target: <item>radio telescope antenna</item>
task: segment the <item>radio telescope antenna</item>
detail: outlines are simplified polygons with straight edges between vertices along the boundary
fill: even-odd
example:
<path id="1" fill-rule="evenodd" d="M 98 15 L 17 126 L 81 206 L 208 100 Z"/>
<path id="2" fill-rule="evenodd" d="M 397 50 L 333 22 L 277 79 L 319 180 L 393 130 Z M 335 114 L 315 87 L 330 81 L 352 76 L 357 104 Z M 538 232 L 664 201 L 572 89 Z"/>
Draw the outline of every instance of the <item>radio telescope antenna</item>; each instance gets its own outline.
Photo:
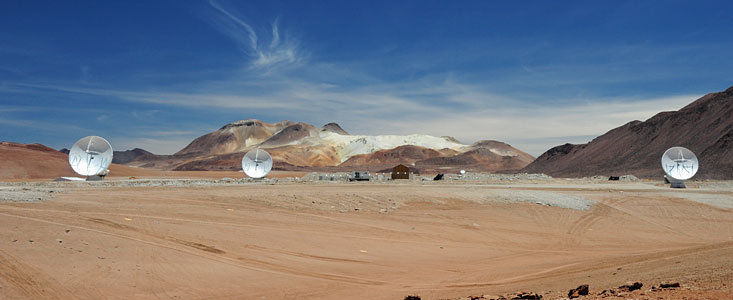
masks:
<path id="1" fill-rule="evenodd" d="M 667 176 L 672 188 L 686 188 L 684 181 L 693 177 L 697 172 L 699 168 L 698 160 L 693 152 L 683 147 L 672 147 L 665 151 L 662 157 L 662 167 Z"/>
<path id="2" fill-rule="evenodd" d="M 263 178 L 271 171 L 273 162 L 272 158 L 269 153 L 264 150 L 258 148 L 250 151 L 245 154 L 242 160 L 242 168 L 245 174 L 250 177 L 255 178 Z"/>
<path id="3" fill-rule="evenodd" d="M 104 177 L 108 172 L 107 168 L 111 165 L 113 154 L 113 150 L 108 141 L 101 137 L 95 136 L 87 136 L 77 141 L 72 147 L 69 153 L 69 164 L 76 173 L 83 176 L 87 176 L 87 180 L 94 176 Z"/>

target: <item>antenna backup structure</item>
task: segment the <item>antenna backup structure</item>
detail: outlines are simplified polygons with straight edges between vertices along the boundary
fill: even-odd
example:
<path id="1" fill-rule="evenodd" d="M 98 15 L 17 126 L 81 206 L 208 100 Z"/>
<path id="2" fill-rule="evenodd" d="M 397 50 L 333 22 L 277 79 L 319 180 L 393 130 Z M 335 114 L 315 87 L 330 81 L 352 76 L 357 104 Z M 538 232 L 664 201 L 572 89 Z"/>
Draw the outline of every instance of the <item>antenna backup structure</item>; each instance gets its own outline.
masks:
<path id="1" fill-rule="evenodd" d="M 245 154 L 242 160 L 242 168 L 245 174 L 250 177 L 257 179 L 265 177 L 272 169 L 273 162 L 272 158 L 269 153 L 263 150 L 258 148 L 250 151 Z"/>
<path id="2" fill-rule="evenodd" d="M 663 170 L 667 175 L 666 177 L 672 188 L 686 188 L 684 181 L 693 177 L 697 172 L 699 168 L 698 160 L 693 152 L 683 147 L 672 147 L 665 151 L 661 160 Z"/>
<path id="3" fill-rule="evenodd" d="M 87 181 L 100 180 L 109 173 L 108 168 L 112 162 L 113 154 L 112 148 L 108 141 L 101 137 L 95 136 L 87 136 L 77 141 L 72 147 L 69 153 L 69 163 L 73 170 L 80 175 L 87 176 Z"/>

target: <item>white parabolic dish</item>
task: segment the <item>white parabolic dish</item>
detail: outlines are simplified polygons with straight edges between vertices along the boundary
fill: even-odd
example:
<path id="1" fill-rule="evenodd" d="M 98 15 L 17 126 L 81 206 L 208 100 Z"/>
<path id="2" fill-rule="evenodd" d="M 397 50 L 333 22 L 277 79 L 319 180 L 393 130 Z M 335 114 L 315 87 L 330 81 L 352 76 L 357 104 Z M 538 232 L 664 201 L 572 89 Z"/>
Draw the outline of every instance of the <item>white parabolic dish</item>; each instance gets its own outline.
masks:
<path id="1" fill-rule="evenodd" d="M 250 151 L 245 154 L 242 160 L 242 168 L 246 175 L 253 178 L 260 178 L 264 177 L 271 171 L 272 167 L 273 161 L 269 153 L 261 149 L 255 149 Z"/>
<path id="2" fill-rule="evenodd" d="M 69 154 L 69 163 L 73 170 L 80 175 L 85 176 L 93 176 L 105 172 L 112 162 L 113 154 L 113 150 L 108 141 L 101 137 L 95 136 L 87 136 L 77 141 L 72 147 Z"/>
<path id="3" fill-rule="evenodd" d="M 661 161 L 663 169 L 668 176 L 678 180 L 686 180 L 691 178 L 695 175 L 699 168 L 698 160 L 693 152 L 683 147 L 672 147 L 665 151 Z"/>

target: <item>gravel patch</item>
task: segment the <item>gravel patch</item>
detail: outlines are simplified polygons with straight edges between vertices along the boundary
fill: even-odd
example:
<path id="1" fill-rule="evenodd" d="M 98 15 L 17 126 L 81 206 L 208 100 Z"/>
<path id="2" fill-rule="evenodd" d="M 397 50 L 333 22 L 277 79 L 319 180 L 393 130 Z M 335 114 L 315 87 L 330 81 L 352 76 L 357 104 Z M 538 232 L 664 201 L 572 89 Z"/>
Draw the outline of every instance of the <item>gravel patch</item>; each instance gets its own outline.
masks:
<path id="1" fill-rule="evenodd" d="M 37 188 L 11 187 L 0 187 L 0 202 L 34 202 L 46 200 L 54 197 L 54 195 L 59 193 L 59 191 L 51 189 Z"/>
<path id="2" fill-rule="evenodd" d="M 532 173 L 508 174 L 482 173 L 467 172 L 469 173 L 463 174 L 444 173 L 444 180 L 451 180 L 474 181 L 522 181 L 550 180 L 554 179 L 550 176 L 542 173 L 536 174 Z"/>
<path id="3" fill-rule="evenodd" d="M 664 195 L 672 197 L 680 198 L 696 202 L 718 207 L 720 208 L 729 209 L 733 208 L 733 196 L 729 194 L 705 193 L 697 193 L 693 191 L 680 191 L 676 192 L 665 193 Z"/>
<path id="4" fill-rule="evenodd" d="M 88 181 L 60 181 L 38 182 L 12 182 L 0 183 L 0 187 L 4 186 L 9 188 L 14 187 L 37 188 L 70 187 L 76 188 L 81 187 L 179 187 L 202 186 L 215 186 L 228 185 L 251 184 L 275 184 L 281 182 L 291 182 L 295 180 L 291 178 L 274 178 L 270 179 L 266 178 L 262 179 L 242 178 L 235 179 L 229 178 L 223 178 L 218 180 L 212 179 L 142 179 L 120 180 Z"/>
<path id="5" fill-rule="evenodd" d="M 502 201 L 509 202 L 526 202 L 538 204 L 538 205 L 553 206 L 578 210 L 588 210 L 597 201 L 576 196 L 545 191 L 521 190 L 494 190 L 489 197 Z"/>
<path id="6" fill-rule="evenodd" d="M 600 175 L 597 175 L 593 176 L 580 178 L 581 180 L 592 181 L 590 182 L 607 181 L 613 181 L 609 178 L 612 176 Z M 625 175 L 617 176 L 618 177 L 617 181 L 621 181 L 634 182 L 641 180 L 639 178 L 633 175 L 629 174 Z"/>
<path id="7" fill-rule="evenodd" d="M 729 190 L 733 189 L 733 181 L 698 181 L 694 183 L 697 183 L 700 187 L 701 189 L 712 190 Z"/>

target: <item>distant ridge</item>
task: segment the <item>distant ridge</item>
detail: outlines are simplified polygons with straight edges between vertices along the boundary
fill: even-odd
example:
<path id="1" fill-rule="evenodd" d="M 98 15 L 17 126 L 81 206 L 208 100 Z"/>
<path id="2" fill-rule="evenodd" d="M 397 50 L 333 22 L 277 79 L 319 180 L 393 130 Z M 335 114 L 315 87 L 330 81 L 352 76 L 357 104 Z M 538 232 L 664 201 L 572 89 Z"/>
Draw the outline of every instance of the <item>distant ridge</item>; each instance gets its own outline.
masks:
<path id="1" fill-rule="evenodd" d="M 733 86 L 722 92 L 708 94 L 696 100 L 678 111 L 662 112 L 645 121 L 633 121 L 614 129 L 586 144 L 565 144 L 550 149 L 521 171 L 532 173 L 545 173 L 553 176 L 576 177 L 599 175 L 617 175 L 632 174 L 639 177 L 660 178 L 664 175 L 660 165 L 661 157 L 664 151 L 673 146 L 683 146 L 695 152 L 700 161 L 700 170 L 694 178 L 703 179 L 733 179 Z"/>
<path id="2" fill-rule="evenodd" d="M 113 163 L 120 164 L 124 164 L 133 161 L 137 159 L 141 159 L 154 157 L 154 154 L 143 149 L 135 148 L 131 150 L 119 151 L 113 151 Z"/>
<path id="3" fill-rule="evenodd" d="M 119 151 L 113 151 L 113 163 L 120 164 L 125 164 L 130 162 L 136 160 L 147 158 L 151 158 L 155 156 L 154 154 L 143 149 L 135 148 L 131 150 Z M 70 150 L 66 148 L 63 148 L 57 151 L 68 155 L 70 152 Z"/>
<path id="4" fill-rule="evenodd" d="M 439 157 L 446 155 L 451 156 L 459 153 L 458 151 L 447 149 L 441 153 L 441 151 L 413 145 L 404 145 L 392 149 L 380 150 L 373 153 L 357 155 L 351 157 L 339 166 L 352 167 L 359 166 L 361 167 L 368 166 L 374 169 L 383 169 L 395 166 L 399 164 L 412 165 L 419 161 L 432 158 Z"/>
<path id="5" fill-rule="evenodd" d="M 437 157 L 416 162 L 415 166 L 421 169 L 436 170 L 447 169 L 451 171 L 462 169 L 468 171 L 479 171 L 502 172 L 516 171 L 523 168 L 534 160 L 534 157 L 505 143 L 492 140 L 484 140 L 477 142 L 466 148 L 464 152 L 451 156 Z"/>

